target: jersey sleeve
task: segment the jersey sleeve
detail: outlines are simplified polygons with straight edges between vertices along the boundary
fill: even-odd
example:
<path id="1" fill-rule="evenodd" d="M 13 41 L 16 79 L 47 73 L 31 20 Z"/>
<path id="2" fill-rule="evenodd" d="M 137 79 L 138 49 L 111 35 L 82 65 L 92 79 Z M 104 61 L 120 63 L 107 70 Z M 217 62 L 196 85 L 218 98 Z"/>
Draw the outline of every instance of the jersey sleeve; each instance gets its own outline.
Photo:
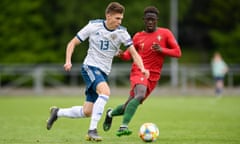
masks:
<path id="1" fill-rule="evenodd" d="M 177 57 L 177 58 L 181 56 L 181 51 L 180 47 L 177 42 L 174 36 L 170 30 L 167 30 L 165 34 L 166 34 L 167 38 L 167 47 L 164 48 L 163 46 L 162 49 L 161 53 L 162 53 L 169 56 L 176 57 Z"/>
<path id="2" fill-rule="evenodd" d="M 92 25 L 90 21 L 89 23 L 80 30 L 77 34 L 77 38 L 82 42 L 86 40 L 90 35 L 92 27 Z"/>
<path id="3" fill-rule="evenodd" d="M 121 57 L 121 59 L 126 61 L 131 60 L 132 57 L 128 49 L 125 51 L 124 52 L 121 56 L 120 59 Z M 132 41 L 133 43 L 132 44 L 137 51 L 137 47 L 138 48 L 136 43 L 137 39 L 137 37 L 138 33 L 137 33 L 133 36 Z"/>
<path id="4" fill-rule="evenodd" d="M 120 28 L 123 30 L 119 33 L 121 33 L 121 37 L 123 45 L 127 48 L 131 46 L 133 43 L 130 35 L 127 31 L 126 28 L 122 28 L 124 27 Z"/>

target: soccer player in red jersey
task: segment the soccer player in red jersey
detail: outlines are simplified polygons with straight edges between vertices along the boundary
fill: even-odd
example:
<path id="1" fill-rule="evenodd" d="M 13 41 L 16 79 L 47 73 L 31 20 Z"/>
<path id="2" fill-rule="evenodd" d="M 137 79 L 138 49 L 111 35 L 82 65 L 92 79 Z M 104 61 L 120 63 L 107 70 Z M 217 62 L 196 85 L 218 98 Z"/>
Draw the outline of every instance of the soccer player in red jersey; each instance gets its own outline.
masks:
<path id="1" fill-rule="evenodd" d="M 178 58 L 181 57 L 181 50 L 174 36 L 170 30 L 166 28 L 161 28 L 157 27 L 157 24 L 159 12 L 157 8 L 152 6 L 145 7 L 143 20 L 145 25 L 145 30 L 137 33 L 134 35 L 133 40 L 134 45 L 140 56 L 142 57 L 145 68 L 149 70 L 150 74 L 149 78 L 147 78 L 142 74 L 140 70 L 135 63 L 133 63 L 130 75 L 131 88 L 129 97 L 125 103 L 116 107 L 115 109 L 108 109 L 106 115 L 105 120 L 103 126 L 104 131 L 108 131 L 111 126 L 113 117 L 123 115 L 123 119 L 119 129 L 116 134 L 118 136 L 129 135 L 133 132 L 128 129 L 128 125 L 130 121 L 135 113 L 138 107 L 150 94 L 153 91 L 157 84 L 161 74 L 161 70 L 164 62 L 164 58 L 167 56 Z M 131 59 L 130 53 L 127 49 L 125 52 L 120 52 L 119 55 L 123 60 L 127 60 Z"/>

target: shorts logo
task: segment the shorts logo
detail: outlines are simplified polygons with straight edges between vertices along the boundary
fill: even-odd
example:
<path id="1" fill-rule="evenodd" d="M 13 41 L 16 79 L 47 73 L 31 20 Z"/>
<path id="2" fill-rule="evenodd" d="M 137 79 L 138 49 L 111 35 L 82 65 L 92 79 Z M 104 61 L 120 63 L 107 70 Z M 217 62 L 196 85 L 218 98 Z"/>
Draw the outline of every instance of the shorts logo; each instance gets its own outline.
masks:
<path id="1" fill-rule="evenodd" d="M 139 79 L 142 81 L 145 79 L 142 77 Z"/>
<path id="2" fill-rule="evenodd" d="M 100 71 L 96 70 L 97 71 L 94 71 L 96 75 L 101 75 Z"/>

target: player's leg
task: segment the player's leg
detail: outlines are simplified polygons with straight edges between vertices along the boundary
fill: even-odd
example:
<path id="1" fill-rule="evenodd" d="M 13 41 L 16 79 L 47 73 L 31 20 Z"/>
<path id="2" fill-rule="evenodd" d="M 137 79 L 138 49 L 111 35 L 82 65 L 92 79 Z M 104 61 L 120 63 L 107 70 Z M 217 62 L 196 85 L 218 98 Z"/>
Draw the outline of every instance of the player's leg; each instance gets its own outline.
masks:
<path id="1" fill-rule="evenodd" d="M 109 86 L 108 86 L 106 82 L 102 82 L 98 84 L 97 89 L 97 90 L 99 94 L 97 99 L 95 103 L 94 104 L 93 108 L 91 121 L 90 125 L 90 129 L 94 129 L 97 128 L 97 125 L 101 117 L 104 110 L 104 108 L 109 98 L 110 92 Z"/>
<path id="2" fill-rule="evenodd" d="M 221 95 L 223 91 L 223 77 L 215 77 L 215 93 L 217 96 L 221 96 Z"/>
<path id="3" fill-rule="evenodd" d="M 111 128 L 113 116 L 111 114 L 113 110 L 110 108 L 106 111 L 106 113 L 105 118 L 103 124 L 103 130 L 106 131 L 107 131 Z"/>
<path id="4" fill-rule="evenodd" d="M 75 118 L 82 118 L 91 116 L 91 111 L 90 107 L 94 104 L 92 103 L 87 102 L 83 105 L 85 106 L 73 106 L 69 108 L 59 108 L 57 115 L 59 117 Z M 85 110 L 85 111 L 84 113 L 84 109 L 87 109 L 89 110 Z"/>
<path id="5" fill-rule="evenodd" d="M 83 118 L 91 116 L 91 114 L 93 103 L 86 102 L 83 106 L 73 106 L 69 108 L 59 108 L 55 106 L 51 107 L 50 110 L 50 116 L 47 121 L 47 128 L 49 131 L 52 127 L 54 123 L 57 119 L 61 117 L 72 118 Z M 84 110 L 85 108 L 85 112 Z"/>
<path id="6" fill-rule="evenodd" d="M 132 86 L 131 95 L 135 95 L 134 96 L 131 100 L 130 98 L 129 101 L 126 106 L 124 113 L 123 121 L 122 124 L 116 134 L 118 135 L 116 136 L 128 135 L 132 133 L 130 132 L 132 131 L 128 130 L 128 124 L 132 118 L 135 113 L 137 109 L 139 104 L 141 103 L 149 96 L 156 86 L 158 82 L 156 81 L 144 81 L 138 82 L 140 81 L 134 81 L 132 78 Z M 138 83 L 140 84 L 135 84 Z"/>
<path id="7" fill-rule="evenodd" d="M 107 81 L 107 75 L 97 68 L 95 67 L 84 65 L 83 64 L 82 71 L 82 75 L 87 86 L 85 93 L 87 97 L 87 101 L 92 102 L 94 103 L 92 108 L 92 112 L 90 124 L 87 136 L 86 135 L 86 140 L 102 141 L 102 137 L 98 136 L 97 130 L 97 126 L 100 119 L 104 110 L 104 108 L 109 98 L 110 93 L 110 89 L 106 81 Z"/>
<path id="8" fill-rule="evenodd" d="M 221 95 L 223 91 L 223 80 L 222 79 L 218 79 L 216 83 L 216 94 L 217 96 L 221 96 Z"/>
<path id="9" fill-rule="evenodd" d="M 88 135 L 86 136 L 86 140 L 102 141 L 102 137 L 99 136 L 97 132 L 97 129 L 98 123 L 101 117 L 104 110 L 104 108 L 109 98 L 110 93 L 110 89 L 107 83 L 105 82 L 101 82 L 97 85 L 96 90 L 99 94 L 98 93 L 98 97 L 95 102 L 93 106 L 92 115 L 90 123 L 89 132 L 88 130 Z"/>
<path id="10" fill-rule="evenodd" d="M 128 125 L 135 113 L 139 105 L 143 100 L 146 94 L 147 88 L 145 85 L 141 84 L 137 84 L 134 88 L 134 98 L 131 99 L 126 106 L 123 117 L 123 120 L 121 125 L 119 129 L 116 134 L 118 136 L 126 135 L 130 135 L 132 133 L 129 129 L 128 131 Z"/>
<path id="11" fill-rule="evenodd" d="M 112 122 L 113 117 L 118 116 L 120 116 L 124 114 L 125 107 L 132 97 L 130 97 L 125 104 L 119 105 L 115 108 L 113 109 L 109 108 L 106 112 L 105 119 L 103 125 L 103 130 L 106 131 L 107 131 L 111 128 Z"/>
<path id="12" fill-rule="evenodd" d="M 85 90 L 86 96 L 86 101 L 83 106 L 75 106 L 68 108 L 61 108 L 55 107 L 55 106 L 50 108 L 50 116 L 48 120 L 47 121 L 47 129 L 50 130 L 55 121 L 60 117 L 77 118 L 82 118 L 91 116 L 93 104 L 94 101 L 91 101 L 91 94 L 88 95 L 88 92 L 91 87 L 92 83 L 92 80 L 90 76 L 88 71 L 92 72 L 87 68 L 89 67 L 82 67 L 81 74 L 86 84 L 86 92 Z M 88 100 L 89 98 L 90 100 Z"/>

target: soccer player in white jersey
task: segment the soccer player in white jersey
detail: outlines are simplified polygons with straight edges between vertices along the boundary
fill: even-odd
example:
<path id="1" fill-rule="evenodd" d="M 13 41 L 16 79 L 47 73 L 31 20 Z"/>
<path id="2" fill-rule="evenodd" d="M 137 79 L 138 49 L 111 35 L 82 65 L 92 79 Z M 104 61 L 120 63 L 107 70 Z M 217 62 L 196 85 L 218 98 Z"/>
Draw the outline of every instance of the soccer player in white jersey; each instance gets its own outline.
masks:
<path id="1" fill-rule="evenodd" d="M 112 63 L 113 57 L 118 53 L 121 44 L 128 48 L 132 56 L 134 61 L 138 66 L 142 73 L 147 77 L 149 77 L 149 71 L 145 69 L 141 58 L 136 51 L 133 45 L 131 38 L 129 34 L 124 27 L 120 26 L 123 18 L 125 8 L 120 4 L 116 2 L 111 2 L 107 7 L 105 13 L 105 20 L 92 20 L 84 27 L 80 30 L 77 34 L 68 44 L 66 50 L 66 60 L 64 66 L 65 71 L 70 71 L 72 66 L 71 59 L 75 46 L 79 44 L 87 39 L 89 40 L 89 46 L 87 54 L 85 58 L 81 69 L 81 73 L 84 80 L 86 84 L 86 89 L 85 91 L 86 99 L 83 106 L 75 106 L 67 108 L 50 107 L 50 116 L 47 122 L 47 129 L 50 130 L 53 124 L 57 119 L 61 117 L 76 118 L 80 118 L 91 117 L 89 129 L 85 140 L 101 141 L 102 137 L 98 135 L 97 130 L 97 126 L 100 119 L 104 110 L 105 105 L 109 98 L 110 94 L 110 90 L 109 86 L 107 82 L 107 78 L 111 70 Z"/>

